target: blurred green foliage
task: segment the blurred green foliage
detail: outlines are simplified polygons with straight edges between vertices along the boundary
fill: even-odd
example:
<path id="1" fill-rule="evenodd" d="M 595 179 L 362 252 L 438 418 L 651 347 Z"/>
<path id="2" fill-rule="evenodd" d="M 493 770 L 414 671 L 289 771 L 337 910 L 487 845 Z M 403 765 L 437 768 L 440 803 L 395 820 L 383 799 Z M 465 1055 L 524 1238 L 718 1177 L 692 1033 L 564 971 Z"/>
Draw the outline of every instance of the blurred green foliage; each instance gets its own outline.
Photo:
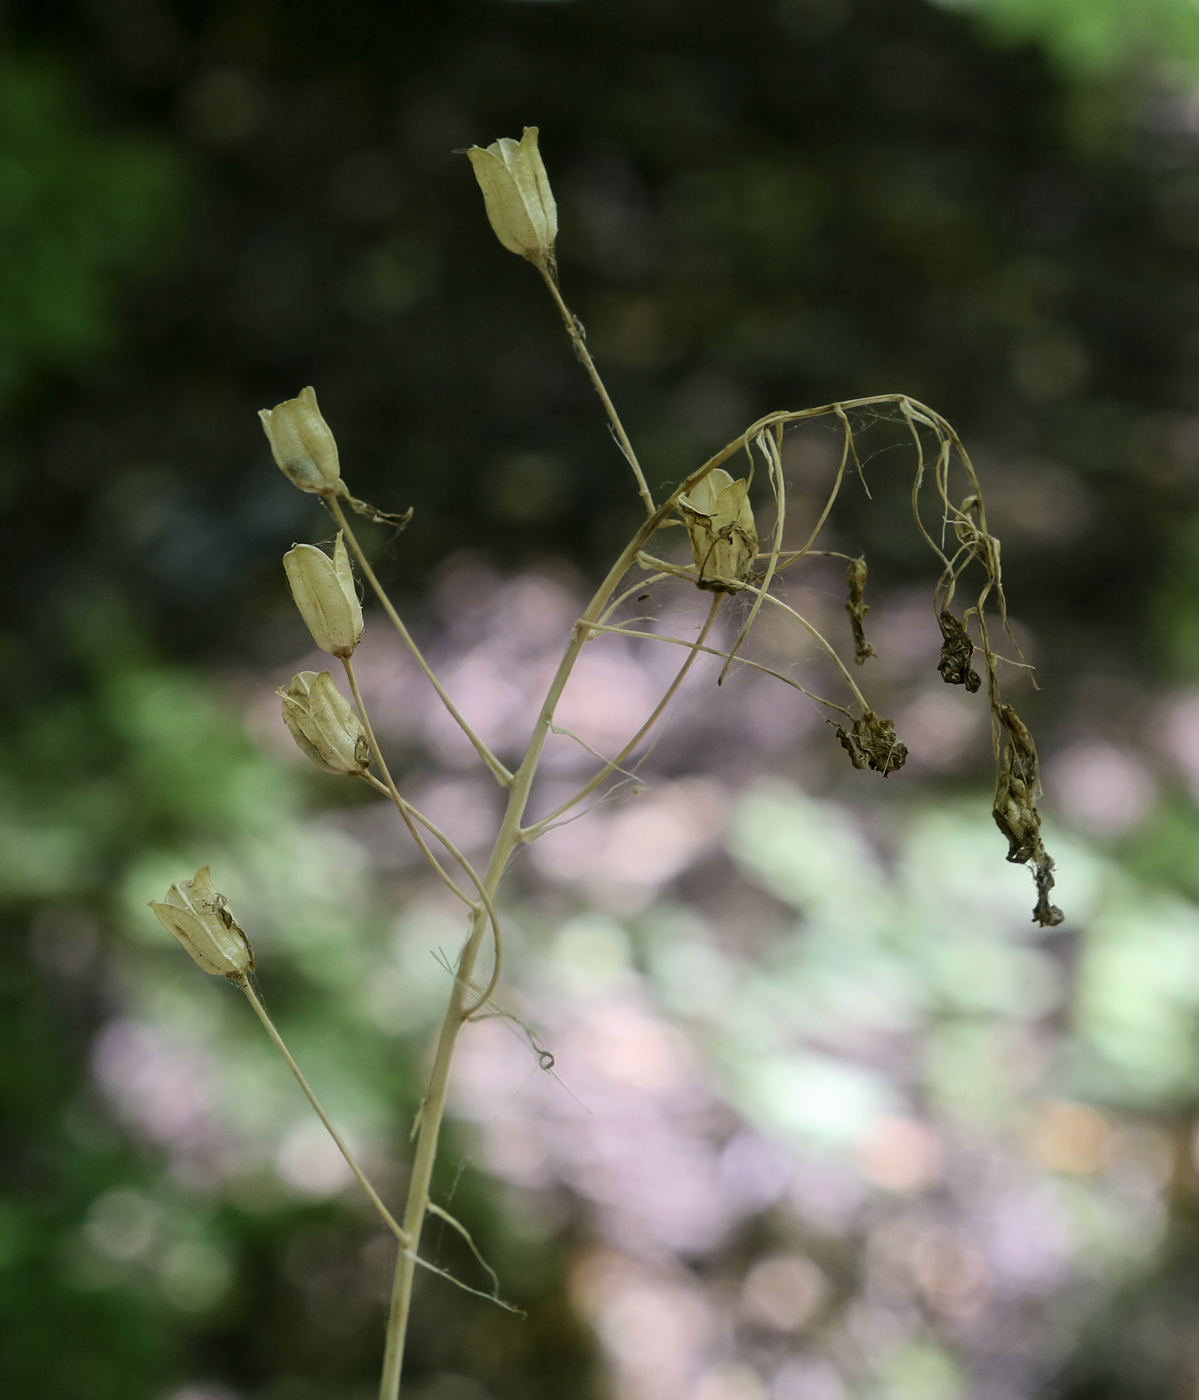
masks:
<path id="1" fill-rule="evenodd" d="M 0 408 L 40 372 L 79 371 L 119 341 L 123 314 L 119 293 L 131 274 L 163 263 L 183 219 L 184 164 L 162 138 L 96 129 L 68 66 L 9 53 L 0 60 Z"/>
<path id="2" fill-rule="evenodd" d="M 1072 77 L 1088 80 L 1149 70 L 1162 63 L 1191 71 L 1199 60 L 1199 15 L 1190 0 L 935 0 L 947 8 L 973 11 L 982 17 L 993 36 L 1007 43 L 1035 41 Z"/>

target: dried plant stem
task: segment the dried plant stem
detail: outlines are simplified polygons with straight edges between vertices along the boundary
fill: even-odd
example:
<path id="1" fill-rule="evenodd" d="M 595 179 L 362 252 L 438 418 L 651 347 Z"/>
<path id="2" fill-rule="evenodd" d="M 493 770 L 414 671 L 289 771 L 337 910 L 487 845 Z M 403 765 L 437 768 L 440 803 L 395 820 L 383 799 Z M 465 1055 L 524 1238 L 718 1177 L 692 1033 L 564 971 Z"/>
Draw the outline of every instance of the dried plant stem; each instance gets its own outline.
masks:
<path id="1" fill-rule="evenodd" d="M 272 1041 L 283 1057 L 306 1097 L 338 1148 L 354 1176 L 387 1226 L 399 1241 L 402 1247 L 408 1248 L 409 1238 L 388 1210 L 357 1163 L 344 1139 L 330 1120 L 248 981 L 243 977 L 237 983 L 247 998 Z"/>
<path id="2" fill-rule="evenodd" d="M 855 700 L 864 711 L 871 709 L 852 675 L 848 670 L 833 646 L 808 620 L 776 596 L 768 593 L 754 585 L 749 583 L 743 583 L 738 586 L 746 591 L 756 594 L 761 601 L 768 602 L 780 608 L 802 624 L 834 663 L 845 681 Z M 695 571 L 684 567 L 676 566 L 643 553 L 642 557 L 646 564 L 695 583 Z M 656 634 L 637 634 L 624 629 L 615 628 L 603 630 L 624 631 L 625 635 L 646 635 L 652 637 Z M 715 653 L 733 660 L 725 650 Z M 773 675 L 780 675 L 776 671 L 767 671 Z M 757 669 L 768 670 L 768 668 L 757 666 Z M 821 701 L 821 703 L 831 704 L 831 702 Z M 778 678 L 786 680 L 781 674 Z M 743 659 L 736 656 L 737 661 Z M 752 665 L 756 663 L 745 663 Z"/>
<path id="3" fill-rule="evenodd" d="M 420 1114 L 415 1154 L 402 1227 L 412 1243 L 399 1255 L 388 1318 L 379 1400 L 398 1400 L 403 1354 L 421 1233 L 430 1202 L 429 1192 L 443 1118 L 450 1070 L 460 1029 L 484 1002 L 480 997 L 468 1009 L 466 1002 L 487 921 L 481 909 L 473 914 L 467 939 L 459 958 L 446 1012 L 439 1034 L 432 1073 Z M 644 521 L 609 572 L 576 625 L 545 698 L 521 764 L 512 779 L 507 806 L 483 883 L 489 899 L 494 899 L 512 856 L 522 842 L 522 820 L 558 702 L 593 627 L 643 546 L 672 511 L 679 495 L 700 479 L 703 469 L 688 479 Z"/>
<path id="4" fill-rule="evenodd" d="M 433 687 L 447 711 L 459 726 L 497 780 L 505 787 L 511 783 L 513 776 L 503 763 L 497 758 L 460 713 L 429 666 L 389 598 L 383 589 L 335 497 L 325 495 L 324 500 L 350 545 L 364 574 L 387 614 L 413 657 Z"/>
<path id="5" fill-rule="evenodd" d="M 703 645 L 713 625 L 724 594 L 715 594 L 706 618 L 687 658 L 650 716 L 633 737 L 613 759 L 605 760 L 605 766 L 577 793 L 553 811 L 524 829 L 521 836 L 526 842 L 537 837 L 567 811 L 588 796 L 624 762 L 656 724 L 688 674 L 697 656 L 702 652 L 711 650 Z M 593 624 L 588 630 L 600 632 L 601 624 Z"/>
<path id="6" fill-rule="evenodd" d="M 667 634 L 639 631 L 627 627 L 601 624 L 596 623 L 592 626 L 593 631 L 671 644 L 683 647 L 724 659 L 728 658 L 729 652 L 719 648 L 699 644 L 696 640 L 671 636 Z M 812 692 L 790 677 L 763 664 L 739 655 L 734 659 L 740 664 L 762 672 L 799 691 L 807 697 L 824 706 L 853 719 L 852 712 L 847 708 Z"/>
<path id="7" fill-rule="evenodd" d="M 639 492 L 648 512 L 652 514 L 656 509 L 636 454 L 610 397 L 586 346 L 583 327 L 565 303 L 554 276 L 547 266 L 539 265 L 539 269 L 561 315 L 578 358 L 586 370 L 607 414 L 618 443 L 635 476 Z"/>
<path id="8" fill-rule="evenodd" d="M 484 1004 L 498 982 L 502 966 L 503 947 L 501 930 L 491 895 L 469 862 L 455 846 L 450 848 L 478 889 L 481 903 L 471 900 L 456 884 L 436 859 L 417 829 L 414 811 L 400 795 L 375 736 L 358 684 L 351 659 L 347 656 L 342 658 L 348 682 L 374 758 L 383 776 L 385 787 L 413 839 L 430 865 L 450 890 L 467 904 L 476 913 L 485 912 L 492 927 L 494 936 L 495 964 L 491 981 L 479 1004 Z"/>

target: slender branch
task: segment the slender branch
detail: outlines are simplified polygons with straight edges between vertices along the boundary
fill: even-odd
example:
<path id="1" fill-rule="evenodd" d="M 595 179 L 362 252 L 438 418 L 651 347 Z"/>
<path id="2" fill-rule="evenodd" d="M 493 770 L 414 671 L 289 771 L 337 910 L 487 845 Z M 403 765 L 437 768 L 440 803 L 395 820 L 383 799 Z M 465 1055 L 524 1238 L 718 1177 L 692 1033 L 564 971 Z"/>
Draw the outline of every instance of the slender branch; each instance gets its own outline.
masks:
<path id="1" fill-rule="evenodd" d="M 664 634 L 639 631 L 620 626 L 592 624 L 592 631 L 662 642 L 688 648 L 726 660 L 729 652 L 718 648 L 700 645 L 693 639 L 680 638 Z M 735 659 L 739 665 L 746 666 L 760 671 L 799 691 L 809 698 L 852 719 L 852 712 L 845 707 L 810 691 L 793 679 L 778 671 L 739 655 Z"/>
<path id="2" fill-rule="evenodd" d="M 415 812 L 400 795 L 377 741 L 358 686 L 351 658 L 345 655 L 342 660 L 353 696 L 374 757 L 382 773 L 387 791 L 419 849 L 447 887 L 477 913 L 480 906 L 465 895 L 437 860 L 418 831 L 414 820 Z M 459 861 L 476 886 L 493 930 L 495 961 L 491 980 L 479 1006 L 485 1003 L 498 983 L 502 971 L 503 943 L 499 922 L 490 893 L 466 858 L 441 833 L 436 832 L 437 837 L 443 841 Z"/>
<path id="3" fill-rule="evenodd" d="M 335 1143 L 353 1174 L 387 1226 L 405 1249 L 409 1244 L 409 1238 L 388 1210 L 358 1165 L 346 1143 L 327 1115 L 289 1051 L 271 1019 L 247 980 L 243 977 L 236 983 L 244 993 L 272 1041 L 283 1057 L 306 1097 Z"/>
<path id="4" fill-rule="evenodd" d="M 724 595 L 718 593 L 713 596 L 711 607 L 690 653 L 652 713 L 633 737 L 612 760 L 605 760 L 605 766 L 580 791 L 549 814 L 522 830 L 522 837 L 526 842 L 534 839 L 559 817 L 593 792 L 636 748 L 656 723 L 686 677 L 699 653 L 708 650 L 703 644 L 713 625 Z M 599 630 L 601 624 L 595 624 L 592 630 Z"/>
<path id="5" fill-rule="evenodd" d="M 399 812 L 410 834 L 425 858 L 448 889 L 472 908 L 476 905 L 451 878 L 431 851 L 418 830 L 405 802 L 401 797 L 395 784 L 378 743 L 361 695 L 351 658 L 346 655 L 341 658 L 360 719 L 363 725 L 373 757 L 383 775 L 385 789 Z"/>
<path id="6" fill-rule="evenodd" d="M 802 624 L 836 665 L 852 694 L 864 711 L 872 708 L 866 700 L 856 682 L 836 650 L 808 620 L 776 596 L 765 592 L 762 588 L 744 581 L 739 587 L 780 608 Z M 643 553 L 643 558 L 655 567 L 671 572 L 677 576 L 695 581 L 695 574 Z M 719 652 L 723 656 L 728 657 L 728 652 Z M 638 635 L 627 631 L 625 635 Z M 614 631 L 623 629 L 602 629 Z M 643 634 L 652 637 L 656 634 Z M 765 670 L 769 668 L 756 667 Z"/>
<path id="7" fill-rule="evenodd" d="M 639 492 L 649 514 L 655 512 L 655 506 L 634 449 L 626 433 L 618 414 L 586 346 L 582 325 L 565 304 L 553 275 L 547 266 L 539 265 L 539 269 L 561 315 L 578 358 L 585 368 L 604 407 L 619 445 L 635 476 Z"/>
<path id="8" fill-rule="evenodd" d="M 344 514 L 337 498 L 325 495 L 324 500 L 349 542 L 363 573 L 413 657 L 433 687 L 442 703 L 501 785 L 506 787 L 510 785 L 513 775 L 476 733 L 455 705 L 426 661 L 375 574 Z"/>

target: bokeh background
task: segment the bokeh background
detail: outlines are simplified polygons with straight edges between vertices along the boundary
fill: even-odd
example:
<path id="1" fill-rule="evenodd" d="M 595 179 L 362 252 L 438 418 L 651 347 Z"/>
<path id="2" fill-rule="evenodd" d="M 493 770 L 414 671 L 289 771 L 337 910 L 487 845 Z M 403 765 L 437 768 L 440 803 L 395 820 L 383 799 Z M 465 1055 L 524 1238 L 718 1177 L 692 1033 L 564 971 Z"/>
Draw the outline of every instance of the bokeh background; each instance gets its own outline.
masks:
<path id="1" fill-rule="evenodd" d="M 854 772 L 815 707 L 744 673 L 717 690 L 703 665 L 633 791 L 545 839 L 506 886 L 511 1020 L 475 1026 L 463 1043 L 437 1194 L 470 1227 L 526 1321 L 427 1277 L 418 1292 L 407 1393 L 425 1400 L 1128 1400 L 1199 1393 L 1199 235 L 1199 12 L 1189 0 L 582 0 L 564 3 L 204 0 L 13 1 L 0 15 L 0 484 L 6 502 L 0 963 L 0 1391 L 19 1400 L 354 1400 L 374 1394 L 391 1251 L 242 1002 L 171 947 L 144 904 L 207 861 L 256 941 L 263 992 L 293 1049 L 394 1200 L 460 923 L 373 795 L 308 769 L 283 730 L 272 690 L 313 658 L 278 565 L 293 540 L 328 538 L 328 522 L 272 466 L 254 412 L 315 383 L 356 494 L 417 516 L 401 539 L 367 529 L 378 564 L 461 704 L 506 754 L 516 750 L 574 609 L 638 517 L 630 480 L 535 274 L 493 240 L 460 148 L 539 124 L 562 215 L 562 279 L 655 485 L 675 481 L 761 412 L 895 390 L 932 402 L 972 443 L 1001 537 L 1014 624 L 1042 688 L 1013 687 L 1041 745 L 1065 925 L 1043 933 L 1027 922 L 1032 890 L 990 822 L 990 745 L 982 707 L 939 683 L 928 564 L 904 516 L 905 466 L 880 443 L 870 480 L 833 519 L 833 546 L 870 559 L 875 678 L 912 756 L 897 777 Z M 472 850 L 485 849 L 499 800 L 374 615 L 361 653 L 365 687 L 407 789 Z M 632 731 L 679 653 L 613 640 L 596 647 L 562 721 L 605 750 Z M 810 434 L 791 455 L 795 512 L 811 511 L 834 441 Z M 815 569 L 796 596 L 831 628 L 844 627 L 840 575 Z M 430 1228 L 428 1254 L 476 1287 L 487 1282 L 453 1232 Z M 548 790 L 587 774 L 588 755 L 560 740 Z M 655 616 L 684 628 L 696 605 L 680 591 Z M 782 665 L 796 639 L 766 635 Z"/>

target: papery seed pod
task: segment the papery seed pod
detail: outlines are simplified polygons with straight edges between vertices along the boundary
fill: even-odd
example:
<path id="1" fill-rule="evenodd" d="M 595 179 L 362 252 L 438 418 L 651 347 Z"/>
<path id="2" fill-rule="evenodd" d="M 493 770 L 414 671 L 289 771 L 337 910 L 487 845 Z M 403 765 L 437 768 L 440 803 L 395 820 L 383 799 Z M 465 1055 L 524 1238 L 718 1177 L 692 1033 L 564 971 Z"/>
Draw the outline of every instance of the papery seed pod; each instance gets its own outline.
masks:
<path id="1" fill-rule="evenodd" d="M 342 535 L 338 532 L 332 559 L 316 546 L 305 544 L 295 545 L 284 557 L 283 561 L 294 600 L 318 647 L 331 654 L 346 658 L 353 653 L 362 635 L 363 619 L 352 570 Z"/>
<path id="2" fill-rule="evenodd" d="M 695 563 L 699 572 L 698 587 L 714 592 L 735 592 L 751 572 L 757 551 L 758 539 L 746 479 L 733 480 L 725 469 L 714 468 L 687 494 L 680 497 L 678 504 L 688 531 Z"/>
<path id="3" fill-rule="evenodd" d="M 542 267 L 552 267 L 554 245 L 558 229 L 556 204 L 538 147 L 538 127 L 525 127 L 521 141 L 503 137 L 486 148 L 472 147 L 466 151 L 484 197 L 486 210 L 491 226 L 504 247 Z"/>
<path id="4" fill-rule="evenodd" d="M 848 753 L 853 766 L 858 769 L 868 768 L 886 775 L 903 767 L 908 754 L 906 746 L 898 740 L 893 721 L 881 717 L 867 709 L 860 718 L 854 721 L 849 732 L 839 725 L 836 729 L 837 737 Z"/>
<path id="5" fill-rule="evenodd" d="M 341 479 L 337 446 L 331 431 L 319 410 L 314 389 L 310 386 L 303 389 L 297 397 L 283 402 L 269 410 L 260 410 L 259 415 L 276 463 L 290 481 L 303 491 L 326 495 L 347 495 Z"/>
<path id="6" fill-rule="evenodd" d="M 164 927 L 177 938 L 198 965 L 211 975 L 222 975 L 236 981 L 254 971 L 255 961 L 249 940 L 228 909 L 225 897 L 216 890 L 206 865 L 189 881 L 181 881 L 173 884 L 163 902 L 150 901 L 150 906 Z"/>
<path id="7" fill-rule="evenodd" d="M 329 671 L 303 671 L 294 676 L 287 689 L 275 692 L 282 698 L 283 718 L 298 746 L 318 767 L 335 774 L 356 775 L 364 773 L 370 764 L 369 744 L 363 726 L 348 701 L 336 687 Z"/>

